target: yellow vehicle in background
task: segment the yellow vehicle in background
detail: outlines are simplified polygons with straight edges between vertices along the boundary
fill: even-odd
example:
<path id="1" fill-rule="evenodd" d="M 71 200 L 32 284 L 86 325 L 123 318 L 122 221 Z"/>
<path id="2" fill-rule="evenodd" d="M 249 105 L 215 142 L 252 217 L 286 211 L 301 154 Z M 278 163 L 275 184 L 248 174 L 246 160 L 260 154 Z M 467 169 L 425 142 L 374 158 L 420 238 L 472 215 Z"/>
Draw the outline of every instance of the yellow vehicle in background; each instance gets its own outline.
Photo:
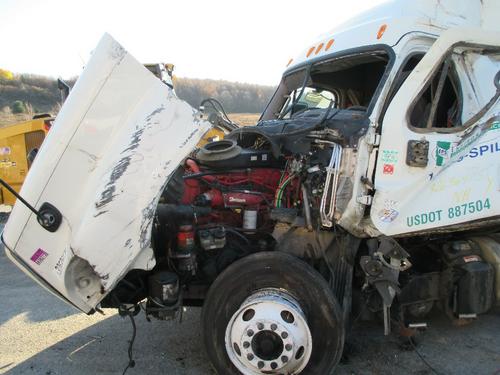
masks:
<path id="1" fill-rule="evenodd" d="M 55 118 L 49 114 L 34 115 L 33 119 L 0 128 L 0 178 L 17 192 L 19 192 L 30 167 Z M 197 147 L 201 147 L 207 143 L 223 139 L 226 133 L 238 127 L 231 121 L 218 101 L 209 97 L 202 102 L 202 111 L 214 126 L 200 141 Z M 170 64 L 145 64 L 144 66 L 168 86 L 173 89 L 172 73 L 174 66 Z M 10 211 L 16 200 L 15 196 L 0 184 L 0 213 Z M 58 87 L 61 91 L 61 103 L 63 103 L 69 94 L 70 88 L 68 84 L 61 79 L 58 79 Z M 206 114 L 204 105 L 212 108 Z"/>
<path id="2" fill-rule="evenodd" d="M 45 137 L 51 126 L 54 117 L 48 114 L 44 114 L 35 116 L 30 120 L 0 128 L 0 178 L 13 187 L 15 191 L 19 192 L 29 169 Z M 3 186 L 0 189 L 0 203 L 4 205 L 11 206 L 15 203 L 16 198 Z"/>

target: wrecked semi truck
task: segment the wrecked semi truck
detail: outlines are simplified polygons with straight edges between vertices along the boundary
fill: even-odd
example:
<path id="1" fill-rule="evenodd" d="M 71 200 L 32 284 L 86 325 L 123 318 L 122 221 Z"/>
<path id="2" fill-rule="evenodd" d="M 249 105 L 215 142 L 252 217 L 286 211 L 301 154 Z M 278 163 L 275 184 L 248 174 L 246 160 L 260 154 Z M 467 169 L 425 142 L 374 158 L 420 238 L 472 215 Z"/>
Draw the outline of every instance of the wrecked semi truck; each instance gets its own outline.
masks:
<path id="1" fill-rule="evenodd" d="M 149 316 L 164 320 L 176 317 L 184 306 L 202 306 L 202 333 L 209 359 L 219 374 L 329 374 L 337 367 L 353 317 L 380 319 L 386 335 L 392 328 L 421 326 L 430 310 L 440 309 L 452 319 L 471 320 L 500 304 L 500 105 L 500 58 L 499 5 L 493 1 L 397 1 L 373 9 L 331 31 L 291 61 L 275 93 L 256 125 L 227 131 L 224 139 L 196 146 L 212 126 L 201 112 L 178 99 L 172 89 L 154 76 L 108 35 L 104 36 L 60 112 L 31 169 L 2 236 L 8 256 L 32 278 L 66 302 L 89 314 L 105 307 L 117 307 L 124 313 L 136 313 L 140 305 Z"/>

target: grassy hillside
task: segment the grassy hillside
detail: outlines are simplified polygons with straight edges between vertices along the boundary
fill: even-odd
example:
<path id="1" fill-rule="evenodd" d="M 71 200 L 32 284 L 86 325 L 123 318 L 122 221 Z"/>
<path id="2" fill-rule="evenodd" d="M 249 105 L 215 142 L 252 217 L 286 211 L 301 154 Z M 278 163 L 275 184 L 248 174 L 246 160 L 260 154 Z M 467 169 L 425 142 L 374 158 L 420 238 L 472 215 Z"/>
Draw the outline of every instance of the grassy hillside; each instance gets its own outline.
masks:
<path id="1" fill-rule="evenodd" d="M 16 114 L 8 113 L 0 111 L 0 127 L 25 121 L 26 121 L 32 118 L 32 116 L 28 114 Z"/>
<path id="2" fill-rule="evenodd" d="M 50 78 L 27 74 L 16 75 L 11 79 L 0 77 L 0 109 L 3 112 L 15 111 L 14 104 L 17 101 L 23 102 L 26 113 L 32 112 L 36 113 L 57 111 L 60 104 L 61 98 L 60 93 L 57 87 L 57 80 Z"/>
<path id="3" fill-rule="evenodd" d="M 5 76 L 0 74 L 0 126 L 21 121 L 31 118 L 36 113 L 48 113 L 57 114 L 61 104 L 61 96 L 57 86 L 57 80 L 53 78 L 27 74 Z M 174 84 L 178 96 L 196 108 L 200 105 L 201 101 L 208 97 L 213 97 L 222 102 L 226 111 L 234 113 L 260 113 L 263 109 L 274 91 L 274 87 L 215 80 L 182 78 L 174 77 Z M 67 82 L 72 86 L 77 78 Z"/>

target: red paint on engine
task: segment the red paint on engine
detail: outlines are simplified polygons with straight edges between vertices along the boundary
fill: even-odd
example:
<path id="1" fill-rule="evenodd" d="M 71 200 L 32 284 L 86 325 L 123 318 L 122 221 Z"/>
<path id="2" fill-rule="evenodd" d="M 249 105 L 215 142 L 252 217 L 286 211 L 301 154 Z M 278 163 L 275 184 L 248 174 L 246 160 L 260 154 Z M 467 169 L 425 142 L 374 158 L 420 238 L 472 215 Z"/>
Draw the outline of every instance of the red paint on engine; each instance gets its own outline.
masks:
<path id="1" fill-rule="evenodd" d="M 264 168 L 256 168 L 245 171 L 205 175 L 194 178 L 185 178 L 185 187 L 183 196 L 181 202 L 183 204 L 193 204 L 198 196 L 203 194 L 206 201 L 210 202 L 210 206 L 215 208 L 232 207 L 246 207 L 259 208 L 272 201 L 282 173 L 278 169 Z M 186 177 L 192 174 L 199 174 L 204 172 L 199 167 L 193 159 L 186 160 Z"/>

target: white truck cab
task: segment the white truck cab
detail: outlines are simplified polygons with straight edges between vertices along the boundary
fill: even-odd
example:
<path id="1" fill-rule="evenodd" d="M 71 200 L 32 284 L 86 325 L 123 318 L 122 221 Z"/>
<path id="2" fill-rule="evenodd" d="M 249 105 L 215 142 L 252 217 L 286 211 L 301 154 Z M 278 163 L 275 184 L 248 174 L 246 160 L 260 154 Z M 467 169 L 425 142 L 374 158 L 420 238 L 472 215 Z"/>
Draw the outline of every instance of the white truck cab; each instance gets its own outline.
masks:
<path id="1" fill-rule="evenodd" d="M 213 126 L 204 115 L 176 97 L 174 90 L 153 75 L 108 35 L 104 36 L 64 105 L 37 156 L 20 193 L 28 205 L 17 201 L 2 236 L 7 255 L 23 270 L 57 296 L 88 314 L 102 307 L 115 307 L 130 315 L 141 303 L 147 314 L 163 320 L 174 318 L 183 306 L 202 306 L 203 340 L 213 366 L 219 374 L 331 374 L 340 359 L 351 316 L 382 317 L 385 335 L 391 332 L 392 321 L 407 327 L 422 322 L 432 309 L 440 309 L 452 319 L 471 320 L 500 304 L 500 29 L 500 5 L 493 1 L 389 1 L 330 31 L 290 61 L 279 86 L 257 124 L 228 131 L 223 141 L 199 142 Z"/>

